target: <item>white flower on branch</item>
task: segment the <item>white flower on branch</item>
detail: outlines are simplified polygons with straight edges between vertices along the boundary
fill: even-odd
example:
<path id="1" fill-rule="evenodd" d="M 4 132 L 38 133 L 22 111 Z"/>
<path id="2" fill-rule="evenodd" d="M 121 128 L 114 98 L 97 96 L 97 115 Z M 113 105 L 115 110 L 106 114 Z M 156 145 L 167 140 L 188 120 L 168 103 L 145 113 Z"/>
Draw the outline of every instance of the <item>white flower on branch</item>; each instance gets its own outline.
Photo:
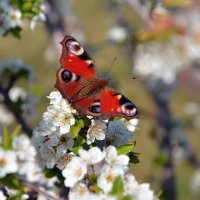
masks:
<path id="1" fill-rule="evenodd" d="M 0 191 L 0 199 L 3 200 L 7 200 L 7 198 L 4 194 L 3 191 Z"/>
<path id="2" fill-rule="evenodd" d="M 14 138 L 13 143 L 12 142 L 13 149 L 15 152 L 19 160 L 28 161 L 33 161 L 35 160 L 36 152 L 35 148 L 32 145 L 28 136 L 23 134 L 20 135 Z"/>
<path id="3" fill-rule="evenodd" d="M 116 166 L 112 167 L 109 165 L 104 165 L 100 172 L 100 175 L 97 180 L 97 185 L 107 194 L 111 191 L 113 184 L 115 180 L 118 176 L 123 176 L 124 172 L 124 170 L 120 167 Z"/>
<path id="4" fill-rule="evenodd" d="M 126 155 L 117 155 L 117 151 L 115 147 L 113 146 L 108 146 L 105 151 L 106 151 L 106 155 L 105 159 L 107 163 L 111 166 L 118 166 L 124 168 L 122 169 L 127 169 L 129 161 L 129 157 Z"/>
<path id="5" fill-rule="evenodd" d="M 0 123 L 8 125 L 12 124 L 14 121 L 14 117 L 12 113 L 3 105 L 0 105 L 0 116 L 4 116 L 2 117 L 0 117 Z"/>
<path id="6" fill-rule="evenodd" d="M 46 17 L 44 13 L 40 12 L 39 14 L 34 16 L 31 20 L 30 24 L 30 28 L 33 32 L 35 29 L 37 24 L 43 22 L 47 21 L 46 20 Z"/>
<path id="7" fill-rule="evenodd" d="M 62 172 L 62 173 L 65 178 L 65 179 L 64 183 L 66 187 L 72 187 L 79 181 L 83 179 L 87 172 L 87 166 L 86 164 L 81 158 L 77 157 L 73 157 L 69 163 L 67 165 Z"/>
<path id="8" fill-rule="evenodd" d="M 136 118 L 130 120 L 122 119 L 124 122 L 124 124 L 130 132 L 134 132 L 137 128 L 137 126 L 139 122 L 140 121 Z"/>
<path id="9" fill-rule="evenodd" d="M 6 18 L 7 23 L 9 24 L 9 28 L 14 28 L 18 26 L 21 27 L 22 25 L 22 15 L 21 11 L 16 9 L 10 8 L 10 9 Z"/>
<path id="10" fill-rule="evenodd" d="M 69 195 L 69 200 L 75 200 L 79 199 L 83 200 L 87 200 L 91 199 L 90 193 L 86 185 L 82 183 L 79 183 L 77 184 L 70 190 Z"/>
<path id="11" fill-rule="evenodd" d="M 88 165 L 93 165 L 99 163 L 103 160 L 105 156 L 105 152 L 100 150 L 98 147 L 94 147 L 92 148 L 87 151 L 83 149 L 81 149 L 79 150 L 79 154 L 83 161 L 84 160 L 87 164 Z"/>
<path id="12" fill-rule="evenodd" d="M 0 178 L 4 177 L 8 174 L 12 173 L 16 173 L 18 169 L 16 153 L 12 151 L 5 151 L 4 149 L 0 148 Z"/>
<path id="13" fill-rule="evenodd" d="M 107 125 L 104 121 L 98 120 L 93 120 L 92 118 L 91 122 L 92 122 L 88 130 L 87 135 L 87 144 L 90 144 L 94 142 L 96 140 L 94 139 L 99 140 L 104 140 L 105 138 L 105 134 L 107 130 Z"/>

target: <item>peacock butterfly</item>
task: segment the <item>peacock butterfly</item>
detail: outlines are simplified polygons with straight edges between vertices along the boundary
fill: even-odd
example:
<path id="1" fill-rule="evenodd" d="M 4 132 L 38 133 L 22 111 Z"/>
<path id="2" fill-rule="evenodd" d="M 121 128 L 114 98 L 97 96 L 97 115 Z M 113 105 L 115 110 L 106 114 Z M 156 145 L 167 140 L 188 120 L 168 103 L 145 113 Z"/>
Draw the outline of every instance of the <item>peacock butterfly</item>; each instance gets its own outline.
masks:
<path id="1" fill-rule="evenodd" d="M 130 119 L 138 117 L 139 113 L 135 105 L 119 92 L 107 86 L 109 81 L 101 79 L 98 75 L 92 60 L 88 54 L 80 44 L 73 37 L 69 36 L 65 36 L 61 43 L 62 47 L 62 53 L 60 58 L 60 62 L 61 66 L 57 72 L 57 80 L 55 86 L 60 92 L 64 98 L 68 100 L 71 104 L 73 108 L 75 108 L 80 115 L 98 117 L 106 116 L 107 117 L 116 116 L 120 116 L 124 117 L 129 120 Z"/>

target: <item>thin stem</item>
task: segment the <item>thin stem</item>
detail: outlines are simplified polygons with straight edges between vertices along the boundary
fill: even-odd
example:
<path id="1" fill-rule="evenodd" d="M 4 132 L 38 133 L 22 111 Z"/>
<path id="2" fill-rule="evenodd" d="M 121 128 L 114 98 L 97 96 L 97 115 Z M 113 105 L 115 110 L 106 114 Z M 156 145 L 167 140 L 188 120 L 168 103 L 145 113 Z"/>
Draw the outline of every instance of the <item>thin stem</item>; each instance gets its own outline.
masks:
<path id="1" fill-rule="evenodd" d="M 45 190 L 41 189 L 36 185 L 25 180 L 20 179 L 21 184 L 27 187 L 28 188 L 32 191 L 42 195 L 46 197 L 50 200 L 63 200 L 60 198 L 56 198 L 47 193 Z"/>

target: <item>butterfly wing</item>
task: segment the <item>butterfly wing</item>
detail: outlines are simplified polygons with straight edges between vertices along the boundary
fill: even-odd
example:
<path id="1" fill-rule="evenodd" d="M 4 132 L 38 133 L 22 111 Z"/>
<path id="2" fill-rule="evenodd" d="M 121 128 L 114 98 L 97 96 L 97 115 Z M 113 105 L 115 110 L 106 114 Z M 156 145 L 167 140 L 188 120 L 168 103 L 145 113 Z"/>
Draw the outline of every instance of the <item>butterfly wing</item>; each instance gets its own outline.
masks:
<path id="1" fill-rule="evenodd" d="M 100 106 L 102 115 L 107 116 L 119 116 L 123 117 L 127 119 L 137 118 L 139 115 L 139 113 L 135 105 L 123 95 L 117 91 L 111 88 L 107 87 L 102 92 L 100 102 Z"/>
<path id="2" fill-rule="evenodd" d="M 73 37 L 69 36 L 65 36 L 62 42 L 61 41 L 62 49 L 62 53 L 60 59 L 60 63 L 62 67 L 78 75 L 87 79 L 93 79 L 95 76 L 96 78 L 96 72 L 95 67 L 92 60 L 88 54 L 85 50 L 79 43 L 79 42 L 74 39 Z"/>
<path id="3" fill-rule="evenodd" d="M 106 87 L 106 88 L 99 91 L 94 95 L 86 98 L 80 99 L 79 101 L 72 103 L 72 106 L 82 115 L 87 115 L 96 117 L 100 117 L 104 116 L 109 117 L 114 116 L 112 117 L 119 116 L 127 118 L 125 119 L 130 119 L 135 118 L 139 116 L 139 113 L 135 105 L 130 101 L 123 95 L 112 88 Z"/>
<path id="4" fill-rule="evenodd" d="M 92 80 L 96 79 L 96 73 L 93 62 L 90 57 L 84 49 L 73 37 L 69 36 L 65 36 L 62 42 L 61 41 L 62 49 L 62 53 L 60 59 L 61 68 L 57 70 L 57 78 L 55 86 L 61 93 L 63 97 L 69 101 L 75 100 L 79 97 L 79 93 L 83 88 L 88 86 Z"/>
<path id="5" fill-rule="evenodd" d="M 121 94 L 115 90 L 106 86 L 109 81 L 98 79 L 96 73 L 95 68 L 93 62 L 90 57 L 80 44 L 71 36 L 65 36 L 62 42 L 62 54 L 60 60 L 61 68 L 57 72 L 57 80 L 55 86 L 61 93 L 64 98 L 71 102 L 72 107 L 73 107 L 82 115 L 88 115 L 96 117 L 105 116 L 109 117 L 114 116 L 120 116 L 124 117 L 128 119 L 134 118 L 138 116 L 138 112 L 134 104 Z"/>

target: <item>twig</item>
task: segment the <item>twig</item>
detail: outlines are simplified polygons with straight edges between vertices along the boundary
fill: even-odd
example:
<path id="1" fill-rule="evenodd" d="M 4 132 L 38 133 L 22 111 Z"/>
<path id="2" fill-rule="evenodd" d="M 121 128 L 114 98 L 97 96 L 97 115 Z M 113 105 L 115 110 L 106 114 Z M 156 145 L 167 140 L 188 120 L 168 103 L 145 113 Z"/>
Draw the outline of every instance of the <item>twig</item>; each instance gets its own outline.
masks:
<path id="1" fill-rule="evenodd" d="M 36 185 L 25 180 L 20 179 L 20 181 L 22 184 L 23 185 L 30 189 L 30 190 L 40 194 L 46 197 L 50 200 L 62 200 L 64 199 L 58 198 L 56 198 L 47 193 L 45 190 L 41 189 Z"/>
<path id="2" fill-rule="evenodd" d="M 31 137 L 32 135 L 32 128 L 30 128 L 28 124 L 27 124 L 25 120 L 22 116 L 21 113 L 20 113 L 13 107 L 13 103 L 8 94 L 10 86 L 5 88 L 0 84 L 0 92 L 3 96 L 4 98 L 3 102 L 6 106 L 13 114 L 18 122 L 22 125 L 22 129 L 26 134 L 27 132 L 27 135 Z"/>

